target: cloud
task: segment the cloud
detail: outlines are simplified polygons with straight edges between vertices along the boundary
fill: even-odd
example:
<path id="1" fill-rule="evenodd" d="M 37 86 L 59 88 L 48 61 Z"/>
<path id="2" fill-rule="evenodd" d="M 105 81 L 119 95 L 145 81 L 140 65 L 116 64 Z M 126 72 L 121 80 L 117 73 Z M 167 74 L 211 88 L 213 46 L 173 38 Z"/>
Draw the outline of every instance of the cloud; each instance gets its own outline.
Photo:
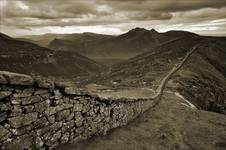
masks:
<path id="1" fill-rule="evenodd" d="M 47 19 L 66 18 L 70 18 L 79 17 L 80 15 L 89 14 L 95 14 L 97 11 L 90 4 L 90 3 L 80 1 L 76 1 L 66 0 L 63 2 L 59 0 L 49 1 L 45 0 L 41 1 L 28 1 L 24 0 L 24 1 L 15 0 L 7 1 L 5 7 L 5 16 L 11 18 L 27 17 L 43 19 Z"/>
<path id="2" fill-rule="evenodd" d="M 84 28 L 102 27 L 102 28 L 111 26 L 118 27 L 116 31 L 124 31 L 130 28 L 126 26 L 121 25 L 129 24 L 140 25 L 149 24 L 149 28 L 157 25 L 160 23 L 164 26 L 171 25 L 192 23 L 193 25 L 199 22 L 209 21 L 226 18 L 226 0 L 196 0 L 194 1 L 188 0 L 114 0 L 44 0 L 0 0 L 1 14 L 0 13 L 1 20 L 1 32 L 4 25 L 4 30 L 11 31 L 6 29 L 8 28 L 16 30 L 23 30 L 23 32 L 36 33 L 41 30 L 33 30 L 36 29 L 43 29 L 43 31 L 47 32 L 46 28 L 57 27 L 62 28 L 67 26 L 68 30 L 70 26 L 74 28 L 84 26 Z M 216 28 L 217 31 L 219 28 Z"/>

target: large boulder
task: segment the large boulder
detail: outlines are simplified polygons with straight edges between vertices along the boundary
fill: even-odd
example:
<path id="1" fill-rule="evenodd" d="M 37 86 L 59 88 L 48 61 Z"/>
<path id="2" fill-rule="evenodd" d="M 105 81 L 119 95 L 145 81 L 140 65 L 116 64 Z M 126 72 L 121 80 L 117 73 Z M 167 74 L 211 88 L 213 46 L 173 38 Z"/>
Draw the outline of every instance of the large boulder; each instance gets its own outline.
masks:
<path id="1" fill-rule="evenodd" d="M 6 78 L 9 84 L 16 85 L 33 85 L 34 83 L 34 81 L 32 77 L 28 75 L 21 74 L 15 73 L 4 71 L 0 71 L 0 76 L 2 76 Z"/>

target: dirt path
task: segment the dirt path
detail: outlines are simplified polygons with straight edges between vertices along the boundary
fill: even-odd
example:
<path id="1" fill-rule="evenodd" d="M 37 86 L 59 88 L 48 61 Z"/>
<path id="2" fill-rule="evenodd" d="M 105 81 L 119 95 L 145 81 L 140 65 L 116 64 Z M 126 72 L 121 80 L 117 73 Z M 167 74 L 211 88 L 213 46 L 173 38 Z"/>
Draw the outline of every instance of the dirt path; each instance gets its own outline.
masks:
<path id="1" fill-rule="evenodd" d="M 156 91 L 154 96 L 150 98 L 156 100 L 156 105 L 159 101 L 160 99 L 161 101 L 161 97 L 165 88 L 166 85 L 172 76 L 181 68 L 192 54 L 198 49 L 201 44 L 198 44 L 196 45 L 191 48 L 190 49 L 182 60 L 181 62 L 171 69 L 171 70 L 162 80 Z"/>

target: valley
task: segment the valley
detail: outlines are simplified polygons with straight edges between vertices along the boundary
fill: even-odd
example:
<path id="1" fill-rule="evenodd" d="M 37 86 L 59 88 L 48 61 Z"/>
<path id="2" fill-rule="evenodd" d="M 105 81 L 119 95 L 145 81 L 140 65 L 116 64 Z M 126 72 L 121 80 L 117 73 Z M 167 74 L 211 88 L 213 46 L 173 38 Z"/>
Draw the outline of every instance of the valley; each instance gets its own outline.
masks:
<path id="1" fill-rule="evenodd" d="M 118 36 L 111 36 L 91 33 L 75 34 L 49 34 L 40 36 L 30 36 L 30 40 L 38 42 L 38 39 L 45 39 L 45 41 L 49 41 L 48 48 L 39 46 L 31 43 L 18 40 L 2 35 L 1 39 L 2 43 L 1 58 L 1 70 L 5 70 L 43 76 L 60 80 L 65 80 L 74 81 L 78 86 L 87 87 L 86 85 L 96 84 L 104 87 L 108 90 L 114 93 L 115 90 L 118 95 L 122 89 L 135 89 L 144 88 L 152 90 L 158 90 L 157 88 L 160 84 L 163 78 L 167 76 L 171 69 L 178 65 L 195 45 L 202 45 L 198 49 L 183 65 L 170 81 L 167 88 L 173 91 L 178 92 L 194 104 L 200 109 L 223 113 L 226 111 L 225 105 L 226 61 L 225 63 L 226 54 L 224 47 L 226 42 L 224 37 L 207 37 L 183 31 L 169 31 L 164 33 L 160 33 L 154 30 L 148 30 L 140 28 L 135 28 L 126 33 Z M 211 95 L 206 95 L 207 90 Z M 127 53 L 132 56 L 127 57 Z M 43 46 L 42 42 L 38 44 Z M 203 96 L 207 98 L 202 100 Z M 97 54 L 101 59 L 97 58 Z M 202 88 L 205 86 L 205 90 Z"/>

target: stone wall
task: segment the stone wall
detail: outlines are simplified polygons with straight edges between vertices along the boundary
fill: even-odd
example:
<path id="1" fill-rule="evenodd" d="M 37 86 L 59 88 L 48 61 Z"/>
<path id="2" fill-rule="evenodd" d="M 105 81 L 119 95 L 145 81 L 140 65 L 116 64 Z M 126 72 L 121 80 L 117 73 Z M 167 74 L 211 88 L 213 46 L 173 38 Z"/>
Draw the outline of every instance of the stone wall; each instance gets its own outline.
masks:
<path id="1" fill-rule="evenodd" d="M 30 76 L 26 75 L 0 71 L 0 149 L 53 149 L 62 144 L 84 140 L 96 134 L 105 134 L 109 130 L 126 124 L 130 121 L 149 108 L 154 105 L 154 101 L 146 99 L 128 99 L 124 98 L 120 99 L 109 99 L 101 98 L 97 96 L 89 94 L 83 90 L 79 90 L 78 88 L 70 86 L 66 84 L 53 82 L 46 79 L 34 78 Z"/>

